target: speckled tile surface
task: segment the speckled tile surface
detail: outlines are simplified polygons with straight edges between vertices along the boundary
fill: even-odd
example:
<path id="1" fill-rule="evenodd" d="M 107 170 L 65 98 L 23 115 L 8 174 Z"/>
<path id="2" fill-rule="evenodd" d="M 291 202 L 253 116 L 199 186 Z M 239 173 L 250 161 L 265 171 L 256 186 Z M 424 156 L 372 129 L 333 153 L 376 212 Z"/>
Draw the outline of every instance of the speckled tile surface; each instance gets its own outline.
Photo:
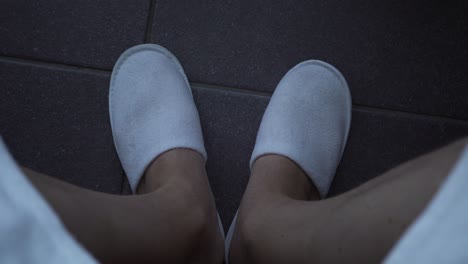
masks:
<path id="1" fill-rule="evenodd" d="M 192 81 L 271 92 L 285 73 L 296 64 L 306 59 L 320 59 L 335 65 L 348 80 L 355 104 L 397 110 L 468 119 L 468 74 L 468 35 L 466 31 L 468 23 L 468 5 L 462 1 L 396 1 L 384 0 L 380 1 L 364 0 L 349 1 L 331 0 L 294 0 L 252 1 L 209 0 L 194 4 L 189 0 L 159 0 L 154 16 L 152 41 L 166 46 L 178 56 Z"/>
<path id="2" fill-rule="evenodd" d="M 134 45 L 143 43 L 145 35 L 150 4 L 150 0 L 84 0 L 76 1 L 42 0 L 29 1 L 23 0 L 6 0 L 0 2 L 0 54 L 15 57 L 29 58 L 99 68 L 111 69 L 118 56 L 126 49 Z"/>
<path id="3" fill-rule="evenodd" d="M 90 189 L 118 194 L 121 190 L 123 173 L 113 143 L 108 112 L 108 101 L 107 96 L 108 90 L 109 74 L 77 70 L 70 67 L 63 68 L 46 65 L 33 65 L 0 61 L 0 126 L 0 132 L 11 152 L 21 165 Z"/>

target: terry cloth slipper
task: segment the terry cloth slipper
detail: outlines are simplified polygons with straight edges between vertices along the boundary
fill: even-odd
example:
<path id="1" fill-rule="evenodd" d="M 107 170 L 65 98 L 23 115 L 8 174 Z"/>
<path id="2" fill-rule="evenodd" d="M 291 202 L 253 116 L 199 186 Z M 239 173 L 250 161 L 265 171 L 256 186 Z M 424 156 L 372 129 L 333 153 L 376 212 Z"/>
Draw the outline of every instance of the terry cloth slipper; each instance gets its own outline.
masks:
<path id="1" fill-rule="evenodd" d="M 259 130 L 250 163 L 251 168 L 258 157 L 268 154 L 276 154 L 288 157 L 304 170 L 315 185 L 322 198 L 327 194 L 346 144 L 351 121 L 352 102 L 348 86 L 343 76 L 336 68 L 324 62 L 315 60 L 310 60 L 298 64 L 285 75 L 278 85 L 264 114 Z"/>
<path id="2" fill-rule="evenodd" d="M 257 136 L 256 142 L 250 162 L 251 171 L 255 160 L 263 155 L 274 154 L 285 156 L 296 163 L 308 176 L 313 182 L 322 198 L 327 194 L 339 163 L 346 144 L 351 121 L 352 102 L 348 86 L 345 79 L 339 71 L 328 63 L 316 60 L 310 60 L 301 63 L 293 68 L 285 75 L 276 88 L 263 117 Z M 226 255 L 228 258 L 232 236 L 234 232 L 236 220 L 235 216 L 226 238 Z"/>
<path id="3" fill-rule="evenodd" d="M 109 95 L 109 106 L 111 125 L 116 149 L 133 191 L 135 192 L 140 180 L 146 169 L 154 159 L 166 151 L 176 148 L 186 148 L 195 150 L 206 159 L 207 158 L 198 114 L 187 78 L 180 64 L 174 55 L 161 46 L 153 44 L 145 44 L 133 47 L 124 52 L 115 64 L 112 74 Z"/>

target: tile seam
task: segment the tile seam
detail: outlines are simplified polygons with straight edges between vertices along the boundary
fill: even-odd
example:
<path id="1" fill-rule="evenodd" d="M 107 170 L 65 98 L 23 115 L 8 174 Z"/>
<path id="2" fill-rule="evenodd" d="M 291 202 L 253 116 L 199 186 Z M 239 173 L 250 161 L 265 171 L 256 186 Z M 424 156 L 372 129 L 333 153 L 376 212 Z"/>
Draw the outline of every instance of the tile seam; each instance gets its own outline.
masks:
<path id="1" fill-rule="evenodd" d="M 44 60 L 33 59 L 22 57 L 15 57 L 0 55 L 0 62 L 11 63 L 23 65 L 30 65 L 38 67 L 49 68 L 51 69 L 85 73 L 90 73 L 107 76 L 110 76 L 112 70 L 77 65 Z M 468 120 L 451 117 L 421 113 L 416 113 L 408 111 L 364 105 L 363 104 L 353 103 L 353 110 L 364 112 L 370 112 L 399 114 L 422 118 L 432 118 L 466 125 L 468 124 Z M 215 90 L 219 92 L 227 92 L 236 94 L 240 94 L 248 96 L 255 96 L 263 98 L 267 98 L 271 97 L 272 93 L 245 89 L 241 88 L 235 88 L 226 86 L 196 82 L 190 82 L 191 88 Z"/>

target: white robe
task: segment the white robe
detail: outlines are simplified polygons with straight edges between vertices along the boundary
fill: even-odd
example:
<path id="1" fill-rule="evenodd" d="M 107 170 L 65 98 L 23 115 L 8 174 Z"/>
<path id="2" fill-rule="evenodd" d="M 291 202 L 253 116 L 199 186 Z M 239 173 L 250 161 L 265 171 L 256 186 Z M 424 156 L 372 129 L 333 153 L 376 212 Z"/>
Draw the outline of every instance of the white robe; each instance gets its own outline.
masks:
<path id="1" fill-rule="evenodd" d="M 28 263 L 44 263 L 53 264 L 76 263 L 96 263 L 89 253 L 84 250 L 74 239 L 64 227 L 57 215 L 44 199 L 26 178 L 11 156 L 8 152 L 1 138 L 0 139 L 0 263 L 5 264 Z"/>

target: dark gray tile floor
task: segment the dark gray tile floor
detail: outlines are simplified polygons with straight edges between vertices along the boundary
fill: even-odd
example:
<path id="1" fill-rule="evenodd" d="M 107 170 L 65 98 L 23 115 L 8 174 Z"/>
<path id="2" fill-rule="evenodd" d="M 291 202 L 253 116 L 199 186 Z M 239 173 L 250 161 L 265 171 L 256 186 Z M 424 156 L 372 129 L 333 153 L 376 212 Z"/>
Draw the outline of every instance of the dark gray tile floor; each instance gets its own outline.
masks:
<path id="1" fill-rule="evenodd" d="M 114 148 L 108 112 L 107 89 L 110 74 L 79 69 L 71 67 L 59 67 L 34 63 L 32 64 L 0 59 L 0 134 L 20 164 L 24 165 L 36 170 L 81 186 L 99 191 L 115 193 L 120 193 L 124 174 Z"/>
<path id="2" fill-rule="evenodd" d="M 84 0 L 76 1 L 42 0 L 33 1 L 19 0 L 6 0 L 0 2 L 0 52 L 4 55 L 65 63 L 91 67 L 111 69 L 118 56 L 128 47 L 144 42 L 147 22 L 149 12 L 150 0 Z"/>
<path id="3" fill-rule="evenodd" d="M 336 195 L 357 186 L 400 163 L 460 137 L 468 135 L 468 91 L 466 37 L 466 13 L 461 1 L 350 1 L 271 1 L 268 5 L 250 1 L 206 1 L 194 3 L 186 0 L 156 1 L 155 10 L 151 12 L 150 0 L 86 1 L 63 3 L 59 1 L 37 1 L 33 3 L 8 0 L 0 4 L 0 132 L 17 160 L 22 164 L 53 176 L 90 189 L 112 193 L 128 193 L 128 185 L 114 148 L 108 118 L 107 93 L 111 66 L 122 51 L 131 46 L 147 40 L 165 45 L 178 56 L 193 83 L 194 95 L 200 114 L 208 156 L 207 170 L 221 216 L 227 227 L 236 210 L 249 177 L 248 162 L 260 120 L 276 83 L 291 66 L 304 59 L 316 58 L 332 62 L 342 71 L 349 82 L 354 100 L 353 119 L 349 141 L 330 193 Z"/>
<path id="4" fill-rule="evenodd" d="M 467 23 L 468 5 L 463 1 L 437 1 L 416 0 L 412 1 L 368 0 L 343 1 L 339 0 L 293 0 L 251 1 L 209 0 L 195 5 L 189 0 L 159 0 L 155 11 L 152 41 L 166 46 L 179 57 L 192 81 L 271 92 L 287 70 L 299 62 L 308 59 L 325 60 L 340 69 L 348 80 L 355 104 L 427 114 L 455 117 L 468 120 L 468 74 L 468 44 Z"/>

